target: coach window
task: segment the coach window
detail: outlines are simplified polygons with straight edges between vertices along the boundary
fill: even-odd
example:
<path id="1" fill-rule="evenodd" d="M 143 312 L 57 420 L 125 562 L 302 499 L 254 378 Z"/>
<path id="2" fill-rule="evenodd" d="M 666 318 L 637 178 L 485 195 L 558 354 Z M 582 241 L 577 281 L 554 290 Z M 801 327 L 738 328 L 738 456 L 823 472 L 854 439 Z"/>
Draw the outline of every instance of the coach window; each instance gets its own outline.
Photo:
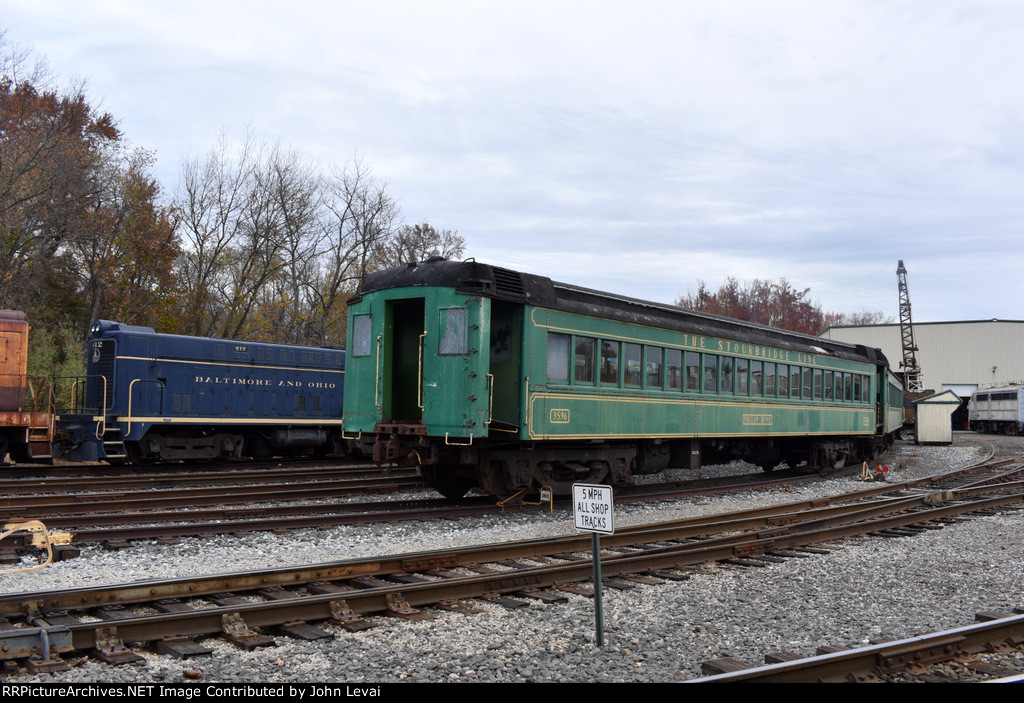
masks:
<path id="1" fill-rule="evenodd" d="M 812 370 L 809 366 L 802 369 L 803 378 L 802 387 L 802 398 L 808 399 L 812 397 Z"/>
<path id="2" fill-rule="evenodd" d="M 662 373 L 663 363 L 663 349 L 659 347 L 645 346 L 645 386 L 652 388 L 661 388 L 663 385 Z"/>
<path id="3" fill-rule="evenodd" d="M 665 352 L 665 358 L 667 381 L 667 388 L 671 390 L 677 390 L 681 389 L 682 377 L 682 352 L 678 349 L 667 349 Z"/>
<path id="4" fill-rule="evenodd" d="M 849 402 L 853 402 L 853 374 L 845 373 L 844 376 L 845 400 Z"/>
<path id="5" fill-rule="evenodd" d="M 795 366 L 790 366 L 790 382 L 789 387 L 791 398 L 801 398 L 801 367 Z"/>
<path id="6" fill-rule="evenodd" d="M 552 382 L 568 383 L 569 375 L 569 336 L 564 334 L 548 333 L 547 373 L 548 380 Z"/>
<path id="7" fill-rule="evenodd" d="M 587 384 L 594 384 L 595 378 L 595 347 L 596 343 L 595 339 L 587 337 L 575 337 L 574 374 L 574 379 L 576 383 Z"/>
<path id="8" fill-rule="evenodd" d="M 720 392 L 731 394 L 734 392 L 734 366 L 735 360 L 731 357 L 723 357 L 721 359 L 720 388 Z"/>
<path id="9" fill-rule="evenodd" d="M 823 396 L 822 391 L 822 381 L 823 373 L 822 369 L 816 368 L 813 371 L 812 390 L 814 399 L 818 400 L 822 400 Z"/>
<path id="10" fill-rule="evenodd" d="M 444 355 L 455 355 L 466 354 L 468 347 L 468 310 L 464 308 L 449 308 L 440 310 L 440 319 L 441 335 L 438 352 Z"/>
<path id="11" fill-rule="evenodd" d="M 853 396 L 852 400 L 855 402 L 860 402 L 862 399 L 861 390 L 862 392 L 861 384 L 862 380 L 860 375 L 858 374 L 853 376 Z"/>
<path id="12" fill-rule="evenodd" d="M 756 360 L 751 362 L 750 390 L 752 396 L 762 396 L 764 391 L 763 376 L 763 362 Z"/>
<path id="13" fill-rule="evenodd" d="M 789 366 L 785 364 L 777 364 L 777 387 L 778 397 L 783 398 L 789 397 Z"/>
<path id="14" fill-rule="evenodd" d="M 642 379 L 641 344 L 623 343 L 624 372 L 624 386 L 640 387 L 642 383 Z"/>
<path id="15" fill-rule="evenodd" d="M 749 389 L 748 385 L 749 363 L 748 359 L 738 358 L 736 361 L 736 393 L 740 395 L 747 395 Z"/>
<path id="16" fill-rule="evenodd" d="M 686 360 L 686 391 L 700 392 L 700 354 L 697 352 L 686 352 L 685 358 Z"/>
<path id="17" fill-rule="evenodd" d="M 371 353 L 372 343 L 372 317 L 370 314 L 354 315 L 353 330 L 353 347 L 352 352 L 354 356 L 366 356 Z"/>
<path id="18" fill-rule="evenodd" d="M 832 400 L 834 397 L 834 371 L 824 371 L 824 383 L 823 387 L 825 400 Z"/>
<path id="19" fill-rule="evenodd" d="M 774 362 L 765 362 L 764 366 L 765 388 L 765 395 L 769 397 L 776 397 L 777 393 L 777 383 L 776 370 Z"/>
<path id="20" fill-rule="evenodd" d="M 718 355 L 706 354 L 703 357 L 703 363 L 704 391 L 713 393 L 717 392 L 718 384 Z"/>
<path id="21" fill-rule="evenodd" d="M 606 340 L 601 340 L 601 353 L 600 380 L 602 384 L 615 385 L 619 385 L 619 343 Z"/>

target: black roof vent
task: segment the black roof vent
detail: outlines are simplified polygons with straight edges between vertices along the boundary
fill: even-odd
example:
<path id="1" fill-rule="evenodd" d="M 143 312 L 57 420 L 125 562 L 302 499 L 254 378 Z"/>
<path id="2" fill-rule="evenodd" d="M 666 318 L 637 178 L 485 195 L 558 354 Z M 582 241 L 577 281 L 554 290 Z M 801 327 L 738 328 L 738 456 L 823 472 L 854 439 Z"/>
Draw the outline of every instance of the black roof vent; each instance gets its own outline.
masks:
<path id="1" fill-rule="evenodd" d="M 520 298 L 525 297 L 525 289 L 522 278 L 520 273 L 515 271 L 496 267 L 492 267 L 495 286 L 495 292 Z"/>

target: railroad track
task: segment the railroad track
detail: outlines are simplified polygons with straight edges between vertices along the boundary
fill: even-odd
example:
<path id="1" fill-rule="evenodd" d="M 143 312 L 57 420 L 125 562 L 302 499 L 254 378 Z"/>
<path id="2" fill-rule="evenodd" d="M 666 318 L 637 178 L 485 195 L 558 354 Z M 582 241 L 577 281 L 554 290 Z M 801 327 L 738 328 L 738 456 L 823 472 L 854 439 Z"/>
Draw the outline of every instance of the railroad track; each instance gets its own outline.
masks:
<path id="1" fill-rule="evenodd" d="M 529 511 L 554 509 L 554 504 L 526 503 L 500 504 L 487 497 L 469 498 L 456 502 L 441 499 L 352 501 L 341 499 L 356 494 L 423 486 L 411 470 L 389 469 L 383 477 L 371 471 L 369 479 L 358 476 L 360 467 L 347 468 L 345 479 L 240 487 L 237 472 L 207 476 L 173 476 L 177 479 L 217 483 L 217 488 L 197 488 L 152 490 L 94 493 L 64 493 L 57 495 L 14 496 L 0 500 L 0 517 L 8 526 L 24 520 L 38 520 L 57 534 L 56 560 L 78 556 L 77 545 L 100 542 L 115 548 L 140 539 L 168 539 L 273 530 L 281 530 L 486 515 L 510 510 Z M 819 474 L 789 471 L 768 475 L 760 472 L 717 479 L 630 487 L 617 494 L 617 502 L 624 503 L 681 498 L 710 493 L 775 487 L 808 480 L 820 480 Z M 0 561 L 15 563 L 19 553 L 38 543 L 37 535 L 23 530 L 0 543 Z M 884 494 L 933 482 L 937 479 L 921 479 L 916 482 L 893 485 L 882 484 L 869 493 Z M 316 469 L 310 474 L 289 469 L 282 476 L 293 478 L 330 476 L 329 469 Z M 996 471 L 1000 464 L 990 459 L 962 471 Z M 130 481 L 166 481 L 166 476 L 160 475 Z M 272 472 L 261 470 L 256 475 L 270 481 Z M 244 507 L 229 507 L 243 499 Z"/>
<path id="2" fill-rule="evenodd" d="M 353 500 L 358 495 L 424 489 L 421 477 L 412 469 L 355 466 L 342 468 L 317 468 L 160 474 L 68 479 L 17 479 L 0 482 L 0 520 L 1 525 L 36 519 L 61 536 L 55 553 L 57 560 L 77 556 L 77 545 L 100 542 L 117 547 L 135 539 L 164 539 L 262 531 L 483 515 L 509 511 L 552 510 L 554 505 L 527 502 L 497 503 L 490 498 L 479 497 L 453 501 L 432 498 Z M 760 472 L 717 479 L 634 486 L 623 490 L 617 500 L 624 502 L 677 498 L 709 493 L 763 488 L 820 479 L 820 475 L 787 470 L 770 476 Z M 30 533 L 19 533 L 0 543 L 0 562 L 14 563 L 18 551 L 28 549 L 36 538 Z"/>
<path id="3" fill-rule="evenodd" d="M 350 480 L 380 480 L 383 484 L 388 479 L 405 479 L 411 474 L 411 470 L 365 464 L 329 464 L 316 466 L 238 467 L 213 469 L 178 465 L 159 471 L 121 471 L 124 467 L 102 467 L 103 471 L 97 473 L 85 472 L 72 475 L 43 475 L 30 474 L 14 476 L 5 471 L 0 473 L 0 495 L 20 497 L 16 501 L 7 499 L 0 503 L 0 509 L 23 504 L 37 496 L 73 496 L 99 492 L 115 495 L 126 493 L 179 488 L 203 488 L 302 483 L 343 479 Z"/>
<path id="4" fill-rule="evenodd" d="M 1017 609 L 1012 613 L 978 613 L 976 624 L 901 640 L 882 642 L 855 649 L 825 652 L 813 657 L 796 657 L 786 651 L 765 655 L 766 666 L 749 667 L 735 660 L 719 660 L 704 663 L 705 672 L 730 670 L 693 680 L 694 683 L 799 683 L 932 682 L 947 682 L 987 680 L 1024 681 L 1024 609 Z"/>
<path id="5" fill-rule="evenodd" d="M 274 635 L 316 638 L 330 635 L 315 623 L 328 622 L 353 631 L 369 626 L 368 617 L 383 613 L 413 619 L 429 617 L 423 607 L 472 610 L 472 599 L 495 600 L 533 598 L 557 602 L 560 590 L 586 591 L 592 567 L 589 556 L 590 535 L 573 535 L 558 538 L 492 545 L 455 551 L 428 552 L 187 579 L 174 579 L 45 593 L 16 594 L 0 597 L 0 614 L 9 623 L 0 633 L 0 659 L 39 672 L 63 666 L 59 655 L 81 650 L 114 664 L 138 657 L 126 644 L 149 643 L 162 652 L 186 657 L 205 649 L 197 637 L 222 636 L 244 648 L 272 644 Z M 1024 485 L 1018 480 L 1022 466 L 991 463 L 958 473 L 959 487 L 924 490 L 925 481 L 873 489 L 836 497 L 830 506 L 818 501 L 622 529 L 602 539 L 602 572 L 610 589 L 628 581 L 663 582 L 687 578 L 689 569 L 711 561 L 742 565 L 810 556 L 822 544 L 861 535 L 903 536 L 941 526 L 966 514 L 1019 507 L 1024 501 Z M 892 495 L 879 495 L 881 488 L 896 489 Z"/>
<path id="6" fill-rule="evenodd" d="M 395 469 L 384 473 L 377 471 L 349 471 L 333 474 L 297 472 L 285 472 L 275 480 L 265 476 L 253 481 L 250 474 L 223 476 L 213 479 L 189 477 L 200 485 L 167 487 L 161 477 L 132 489 L 121 488 L 100 492 L 28 493 L 28 487 L 19 484 L 9 491 L 0 482 L 0 505 L 0 518 L 7 520 L 17 517 L 67 516 L 155 510 L 214 505 L 249 504 L 257 502 L 312 500 L 373 493 L 423 489 L 422 479 L 414 469 Z"/>

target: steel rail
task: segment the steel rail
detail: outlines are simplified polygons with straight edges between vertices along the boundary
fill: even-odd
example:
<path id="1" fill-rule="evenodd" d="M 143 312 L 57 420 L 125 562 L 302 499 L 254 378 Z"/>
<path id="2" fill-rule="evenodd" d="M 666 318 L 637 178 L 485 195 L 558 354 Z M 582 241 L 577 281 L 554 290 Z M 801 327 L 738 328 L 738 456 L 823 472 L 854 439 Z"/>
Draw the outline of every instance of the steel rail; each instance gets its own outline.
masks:
<path id="1" fill-rule="evenodd" d="M 174 465 L 177 470 L 140 474 L 136 472 L 111 475 L 92 475 L 82 470 L 81 475 L 14 478 L 8 478 L 9 469 L 0 470 L 0 495 L 24 494 L 29 492 L 56 491 L 63 493 L 73 490 L 95 490 L 109 488 L 117 490 L 171 486 L 204 485 L 234 485 L 240 483 L 269 482 L 290 479 L 317 480 L 322 477 L 339 478 L 346 476 L 387 476 L 392 472 L 400 474 L 405 470 L 393 467 L 381 468 L 374 465 L 360 464 L 294 468 L 245 468 L 208 470 L 188 465 Z"/>
<path id="2" fill-rule="evenodd" d="M 51 609 L 64 609 L 92 605 L 136 603 L 159 598 L 206 595 L 226 591 L 241 591 L 274 586 L 289 586 L 369 574 L 379 576 L 439 567 L 459 567 L 483 563 L 585 551 L 590 545 L 590 536 L 575 534 L 556 537 L 469 547 L 456 550 L 439 550 L 325 563 L 300 567 L 285 567 L 248 572 L 171 579 L 131 584 L 68 589 L 62 591 L 0 595 L 0 616 L 14 616 L 22 612 L 21 603 L 31 600 Z M 602 538 L 603 548 L 612 549 L 644 543 L 702 539 L 701 546 L 750 539 L 749 530 L 770 530 L 793 529 L 802 522 L 821 521 L 852 513 L 862 520 L 867 515 L 899 511 L 923 502 L 922 498 L 901 498 L 869 505 L 859 504 L 814 508 L 801 504 L 781 513 L 776 507 L 697 518 L 688 518 L 661 524 L 626 527 Z M 707 535 L 730 535 L 711 539 Z"/>
<path id="3" fill-rule="evenodd" d="M 64 608 L 83 603 L 135 603 L 143 591 L 154 597 L 182 596 L 185 583 L 188 596 L 269 585 L 293 585 L 327 578 L 366 573 L 386 574 L 444 565 L 453 566 L 586 550 L 589 544 L 589 536 L 572 535 L 474 547 L 458 550 L 441 550 L 259 571 L 142 583 L 141 590 L 133 585 L 68 590 L 53 594 L 31 594 L 33 600 L 44 600 L 50 608 Z M 606 548 L 622 547 L 637 543 L 705 538 L 709 535 L 757 530 L 795 530 L 800 525 L 825 525 L 837 520 L 862 520 L 954 498 L 949 492 L 936 492 L 869 502 L 877 493 L 877 488 L 835 497 L 829 501 L 842 501 L 830 506 L 817 499 L 715 515 L 685 518 L 667 522 L 623 527 L 602 539 Z M 0 596 L 0 615 L 17 614 L 8 605 L 30 594 Z M 982 487 L 969 489 L 973 495 L 994 489 Z"/>
<path id="4" fill-rule="evenodd" d="M 688 683 L 786 683 L 819 682 L 829 683 L 870 681 L 910 666 L 950 660 L 964 655 L 996 650 L 1002 647 L 1024 645 L 1024 615 L 1016 615 L 935 633 L 812 657 L 693 679 Z"/>
<path id="5" fill-rule="evenodd" d="M 504 572 L 483 574 L 318 595 L 311 595 L 251 604 L 223 606 L 198 611 L 134 617 L 95 623 L 80 623 L 66 626 L 76 650 L 96 648 L 98 636 L 108 636 L 113 633 L 124 642 L 150 642 L 172 636 L 212 635 L 223 632 L 227 618 L 243 622 L 248 627 L 272 627 L 298 622 L 330 620 L 339 621 L 338 613 L 350 610 L 358 614 L 387 613 L 397 601 L 410 608 L 418 608 L 448 601 L 553 587 L 589 580 L 593 563 L 582 557 L 570 563 L 519 568 Z M 606 578 L 667 569 L 783 549 L 793 549 L 842 537 L 859 535 L 976 510 L 1024 501 L 1024 492 L 1015 495 L 977 501 L 965 506 L 942 506 L 911 516 L 898 515 L 891 518 L 872 520 L 840 528 L 806 529 L 793 534 L 774 534 L 712 545 L 707 543 L 662 548 L 646 552 L 609 556 L 601 559 L 601 569 Z"/>
<path id="6" fill-rule="evenodd" d="M 113 631 L 122 641 L 145 642 L 172 636 L 213 635 L 223 630 L 227 616 L 250 627 L 264 627 L 300 621 L 337 620 L 339 612 L 350 611 L 362 614 L 388 611 L 398 601 L 412 608 L 454 600 L 551 587 L 587 580 L 593 566 L 588 559 L 581 557 L 567 563 L 517 568 L 504 572 L 483 574 L 320 595 L 298 596 L 285 600 L 243 605 L 222 606 L 190 612 L 134 617 L 96 623 L 77 623 L 66 626 L 76 650 L 96 647 L 98 637 L 108 637 Z M 822 527 L 819 520 L 789 530 L 775 529 L 752 535 L 738 535 L 688 544 L 659 546 L 639 553 L 611 554 L 602 558 L 602 573 L 609 577 L 668 569 L 783 549 L 794 549 L 842 537 L 861 535 L 919 522 L 937 520 L 966 512 L 1024 502 L 1024 491 L 960 504 L 931 507 L 910 515 L 901 513 L 883 518 L 872 518 L 839 527 Z M 20 613 L 33 613 L 32 622 L 47 622 L 38 612 L 51 604 L 43 600 L 35 601 L 22 595 L 20 599 Z M 456 564 L 415 564 L 419 568 L 437 568 Z M 78 603 L 77 608 L 95 606 L 99 603 Z M 148 583 L 134 585 L 143 590 Z M 267 588 L 268 582 L 255 585 Z"/>
<path id="7" fill-rule="evenodd" d="M 222 486 L 176 489 L 159 489 L 155 487 L 142 491 L 93 493 L 75 493 L 58 495 L 20 496 L 0 499 L 0 516 L 7 520 L 8 516 L 29 514 L 33 517 L 58 515 L 63 516 L 119 512 L 124 513 L 128 507 L 134 510 L 149 510 L 208 505 L 229 505 L 239 503 L 319 499 L 380 490 L 399 490 L 422 487 L 422 479 L 411 471 L 389 477 L 345 478 L 304 483 L 241 485 L 230 486 L 228 491 Z"/>

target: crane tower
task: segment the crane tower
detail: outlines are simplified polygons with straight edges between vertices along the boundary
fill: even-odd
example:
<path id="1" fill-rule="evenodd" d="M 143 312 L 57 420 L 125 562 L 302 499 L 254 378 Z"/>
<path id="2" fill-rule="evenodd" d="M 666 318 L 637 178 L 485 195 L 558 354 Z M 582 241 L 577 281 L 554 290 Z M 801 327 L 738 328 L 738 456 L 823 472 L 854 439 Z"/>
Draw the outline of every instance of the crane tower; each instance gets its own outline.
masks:
<path id="1" fill-rule="evenodd" d="M 905 393 L 909 395 L 915 395 L 923 392 L 920 367 L 917 361 L 917 353 L 918 349 L 914 341 L 911 313 L 911 307 L 907 283 L 907 272 L 904 266 L 903 260 L 899 260 L 897 272 L 899 295 L 900 326 L 902 342 L 903 362 Z"/>

